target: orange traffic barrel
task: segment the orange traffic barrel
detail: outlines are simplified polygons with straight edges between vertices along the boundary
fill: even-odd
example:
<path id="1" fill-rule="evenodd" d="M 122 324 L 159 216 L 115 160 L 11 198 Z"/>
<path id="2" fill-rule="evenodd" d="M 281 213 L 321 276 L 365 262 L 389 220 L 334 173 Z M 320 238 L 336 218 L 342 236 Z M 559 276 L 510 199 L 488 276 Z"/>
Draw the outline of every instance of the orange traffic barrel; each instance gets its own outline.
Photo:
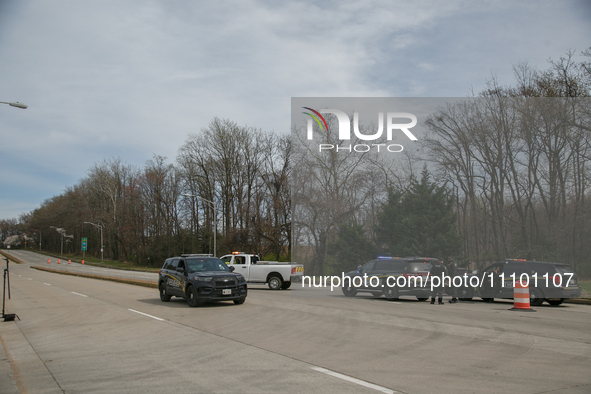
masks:
<path id="1" fill-rule="evenodd" d="M 515 282 L 514 291 L 514 307 L 509 310 L 525 311 L 530 312 L 536 312 L 530 306 L 530 301 L 529 288 L 528 284 L 524 284 L 519 280 Z"/>
<path id="2" fill-rule="evenodd" d="M 50 259 L 49 260 L 48 258 L 47 263 L 50 264 Z"/>

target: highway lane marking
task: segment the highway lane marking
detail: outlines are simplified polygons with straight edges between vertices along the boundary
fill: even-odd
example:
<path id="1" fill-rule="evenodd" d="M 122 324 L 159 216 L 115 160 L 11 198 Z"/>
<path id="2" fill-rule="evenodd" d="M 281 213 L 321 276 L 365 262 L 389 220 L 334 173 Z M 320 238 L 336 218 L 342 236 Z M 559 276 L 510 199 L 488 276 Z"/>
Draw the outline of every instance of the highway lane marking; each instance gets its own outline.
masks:
<path id="1" fill-rule="evenodd" d="M 311 369 L 343 380 L 360 385 L 364 387 L 368 388 L 384 393 L 389 394 L 402 393 L 377 385 L 358 379 L 323 368 L 314 366 Z"/>
<path id="2" fill-rule="evenodd" d="M 51 286 L 51 284 L 43 282 L 45 283 L 42 284 L 49 286 Z"/>
<path id="3" fill-rule="evenodd" d="M 34 280 L 31 278 L 26 278 L 29 280 Z"/>
<path id="4" fill-rule="evenodd" d="M 80 293 L 74 292 L 72 291 L 71 293 L 76 295 L 84 297 L 88 297 L 89 296 Z"/>
<path id="5" fill-rule="evenodd" d="M 160 321 L 164 321 L 166 320 L 152 315 L 151 315 L 138 311 L 131 309 L 127 309 L 130 311 L 146 316 L 154 319 Z"/>

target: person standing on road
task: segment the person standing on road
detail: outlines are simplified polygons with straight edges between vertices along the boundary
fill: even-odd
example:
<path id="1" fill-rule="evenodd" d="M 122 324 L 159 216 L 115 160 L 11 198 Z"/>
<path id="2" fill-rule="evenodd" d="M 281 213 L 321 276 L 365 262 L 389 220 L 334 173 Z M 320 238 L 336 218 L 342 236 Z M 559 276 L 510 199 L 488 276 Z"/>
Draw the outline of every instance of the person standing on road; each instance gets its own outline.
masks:
<path id="1" fill-rule="evenodd" d="M 434 277 L 436 276 L 440 278 L 442 277 L 442 273 L 444 275 L 448 274 L 446 268 L 442 260 L 434 262 L 430 271 L 431 276 Z M 438 304 L 443 306 L 443 288 L 444 286 L 443 281 L 437 287 L 433 287 L 431 298 L 431 304 L 434 304 L 436 296 L 438 297 Z"/>
<path id="2" fill-rule="evenodd" d="M 452 299 L 448 301 L 451 303 L 456 303 L 457 301 L 457 290 L 453 284 L 453 279 L 456 275 L 457 277 L 458 266 L 456 262 L 453 257 L 454 256 L 448 256 L 448 261 L 446 266 L 448 273 L 451 278 L 450 288 L 450 292 L 452 297 Z"/>

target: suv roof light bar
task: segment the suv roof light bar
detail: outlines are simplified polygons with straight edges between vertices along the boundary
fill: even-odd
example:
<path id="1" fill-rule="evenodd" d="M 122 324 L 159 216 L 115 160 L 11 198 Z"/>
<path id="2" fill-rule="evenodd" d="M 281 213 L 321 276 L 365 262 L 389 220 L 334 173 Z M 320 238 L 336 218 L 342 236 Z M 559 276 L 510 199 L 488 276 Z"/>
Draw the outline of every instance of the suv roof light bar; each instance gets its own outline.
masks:
<path id="1" fill-rule="evenodd" d="M 181 254 L 181 257 L 213 257 L 213 255 L 211 254 Z"/>

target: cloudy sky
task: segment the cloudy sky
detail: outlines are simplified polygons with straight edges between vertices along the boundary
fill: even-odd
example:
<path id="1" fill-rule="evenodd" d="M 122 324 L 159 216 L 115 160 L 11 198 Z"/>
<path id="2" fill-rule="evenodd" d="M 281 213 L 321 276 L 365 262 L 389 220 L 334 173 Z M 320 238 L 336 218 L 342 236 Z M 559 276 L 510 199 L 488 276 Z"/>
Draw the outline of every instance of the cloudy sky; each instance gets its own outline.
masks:
<path id="1" fill-rule="evenodd" d="M 0 105 L 0 219 L 15 218 L 38 207 L 46 199 L 77 183 L 94 163 L 113 156 L 140 167 L 155 154 L 166 156 L 172 163 L 189 133 L 197 132 L 217 116 L 245 125 L 282 133 L 289 131 L 291 97 L 460 97 L 482 90 L 487 79 L 494 74 L 503 85 L 513 83 L 512 65 L 524 60 L 541 70 L 548 67 L 547 59 L 557 59 L 571 49 L 579 52 L 591 45 L 591 8 L 588 0 L 534 1 L 338 1 L 279 1 L 247 0 L 236 1 L 64 0 L 0 0 L 0 101 L 19 101 L 30 105 L 26 110 Z"/>

